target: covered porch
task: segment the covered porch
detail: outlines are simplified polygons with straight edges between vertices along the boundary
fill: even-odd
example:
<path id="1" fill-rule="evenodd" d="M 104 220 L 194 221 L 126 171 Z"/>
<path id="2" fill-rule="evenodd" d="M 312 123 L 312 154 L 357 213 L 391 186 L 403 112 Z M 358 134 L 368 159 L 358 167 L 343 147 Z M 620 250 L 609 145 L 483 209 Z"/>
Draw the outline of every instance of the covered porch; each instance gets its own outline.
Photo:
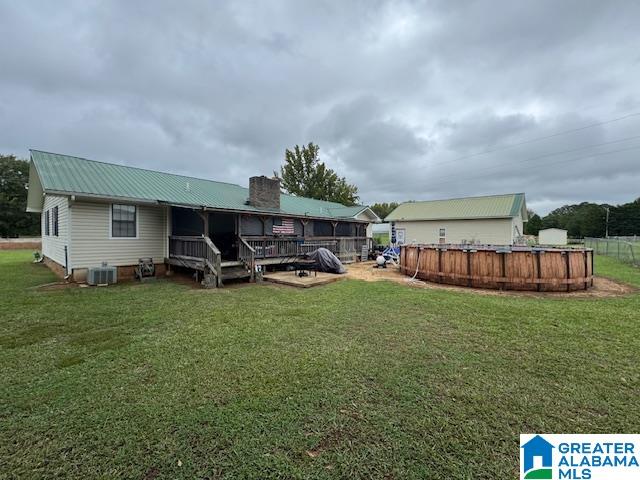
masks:
<path id="1" fill-rule="evenodd" d="M 329 249 L 344 263 L 356 262 L 361 256 L 365 247 L 367 253 L 372 247 L 372 239 L 366 236 L 366 222 L 353 219 L 342 220 L 274 215 L 257 215 L 240 212 L 231 212 L 170 206 L 169 218 L 168 264 L 194 269 L 203 273 L 205 281 L 211 282 L 213 286 L 221 286 L 225 278 L 249 278 L 253 280 L 257 266 L 279 265 L 298 262 L 307 254 L 321 247 Z"/>

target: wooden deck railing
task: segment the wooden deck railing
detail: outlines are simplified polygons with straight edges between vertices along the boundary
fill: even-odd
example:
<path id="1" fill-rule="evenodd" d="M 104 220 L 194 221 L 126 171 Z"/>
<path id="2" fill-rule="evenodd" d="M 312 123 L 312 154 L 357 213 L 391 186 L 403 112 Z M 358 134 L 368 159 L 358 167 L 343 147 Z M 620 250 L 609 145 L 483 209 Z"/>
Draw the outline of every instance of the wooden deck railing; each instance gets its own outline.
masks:
<path id="1" fill-rule="evenodd" d="M 190 262 L 202 262 L 204 272 L 215 276 L 215 287 L 222 287 L 221 253 L 208 236 L 169 236 L 169 257 Z"/>
<path id="2" fill-rule="evenodd" d="M 367 237 L 340 237 L 337 256 L 341 261 L 354 262 L 361 256 L 363 246 L 367 246 L 368 250 L 371 250 L 372 246 L 370 242 L 371 239 Z"/>
<path id="3" fill-rule="evenodd" d="M 243 237 L 247 244 L 255 250 L 255 258 L 260 259 L 301 256 L 322 247 L 331 250 L 340 260 L 348 262 L 356 260 L 361 253 L 363 244 L 371 248 L 371 239 L 367 237 L 289 237 L 253 236 L 251 237 Z"/>
<path id="4" fill-rule="evenodd" d="M 298 245 L 302 239 L 291 238 L 287 237 L 278 237 L 264 236 L 262 237 L 243 237 L 247 244 L 254 249 L 255 254 L 255 258 L 263 259 L 266 258 L 289 257 L 299 256 Z"/>
<path id="5" fill-rule="evenodd" d="M 207 265 L 211 272 L 215 275 L 215 279 L 216 287 L 222 287 L 222 278 L 221 255 L 220 251 L 208 236 L 203 236 L 204 240 L 207 247 L 205 250 L 206 257 L 205 257 Z"/>
<path id="6" fill-rule="evenodd" d="M 322 247 L 331 250 L 342 262 L 352 262 L 357 260 L 361 253 L 363 244 L 371 248 L 371 238 L 365 237 L 283 237 L 262 236 L 258 237 L 238 237 L 238 258 L 251 273 L 252 280 L 255 274 L 256 260 L 262 259 L 285 258 L 293 258 L 302 256 Z M 202 270 L 215 277 L 215 286 L 222 286 L 222 276 L 221 253 L 209 237 L 205 236 L 169 236 L 169 258 L 181 260 L 180 264 Z"/>
<path id="7" fill-rule="evenodd" d="M 255 256 L 256 252 L 254 248 L 242 237 L 238 235 L 238 256 L 240 261 L 242 261 L 245 267 L 250 270 L 251 274 L 251 281 L 253 281 L 255 277 Z"/>
<path id="8" fill-rule="evenodd" d="M 365 244 L 370 251 L 372 248 L 372 238 L 368 237 L 314 237 L 306 240 L 309 245 L 317 245 L 315 248 L 322 246 L 331 250 L 342 262 L 354 262 L 361 256 L 362 248 Z M 322 245 L 326 242 L 331 246 Z"/>

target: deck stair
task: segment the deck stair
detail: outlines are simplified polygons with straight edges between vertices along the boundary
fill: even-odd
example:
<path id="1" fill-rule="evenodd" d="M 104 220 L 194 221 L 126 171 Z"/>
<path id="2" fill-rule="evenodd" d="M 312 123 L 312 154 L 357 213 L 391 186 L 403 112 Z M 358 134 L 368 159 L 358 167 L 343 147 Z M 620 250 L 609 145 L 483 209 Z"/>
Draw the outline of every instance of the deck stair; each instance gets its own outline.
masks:
<path id="1" fill-rule="evenodd" d="M 223 267 L 222 272 L 222 278 L 223 282 L 230 280 L 247 279 L 251 277 L 251 272 L 243 266 L 229 266 L 227 267 Z"/>
<path id="2" fill-rule="evenodd" d="M 221 287 L 226 280 L 253 279 L 253 273 L 255 266 L 252 249 L 244 243 L 239 260 L 222 260 L 220 251 L 207 236 L 195 236 L 191 237 L 181 236 L 171 236 L 170 241 L 169 257 L 164 261 L 171 265 L 187 268 L 202 273 L 203 283 L 206 287 Z"/>
<path id="3" fill-rule="evenodd" d="M 237 267 L 243 266 L 243 262 L 239 260 L 236 261 L 232 260 L 222 260 L 221 262 L 221 266 L 224 270 L 224 268 Z"/>
<path id="4" fill-rule="evenodd" d="M 165 261 L 169 264 L 189 268 L 203 273 L 203 285 L 209 288 L 222 287 L 222 269 L 221 254 L 219 250 L 213 243 L 209 237 L 203 235 L 199 236 L 169 236 L 169 256 Z"/>

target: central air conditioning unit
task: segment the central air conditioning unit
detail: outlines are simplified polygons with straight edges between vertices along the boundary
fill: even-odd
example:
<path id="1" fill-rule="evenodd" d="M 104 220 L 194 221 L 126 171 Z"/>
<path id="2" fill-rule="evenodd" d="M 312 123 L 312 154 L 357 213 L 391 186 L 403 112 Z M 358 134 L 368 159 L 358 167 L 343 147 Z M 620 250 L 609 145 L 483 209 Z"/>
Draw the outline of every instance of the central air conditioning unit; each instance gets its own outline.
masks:
<path id="1" fill-rule="evenodd" d="M 101 267 L 94 267 L 88 268 L 87 277 L 87 283 L 90 285 L 106 285 L 113 284 L 117 283 L 117 268 L 115 267 L 109 266 L 104 262 Z"/>

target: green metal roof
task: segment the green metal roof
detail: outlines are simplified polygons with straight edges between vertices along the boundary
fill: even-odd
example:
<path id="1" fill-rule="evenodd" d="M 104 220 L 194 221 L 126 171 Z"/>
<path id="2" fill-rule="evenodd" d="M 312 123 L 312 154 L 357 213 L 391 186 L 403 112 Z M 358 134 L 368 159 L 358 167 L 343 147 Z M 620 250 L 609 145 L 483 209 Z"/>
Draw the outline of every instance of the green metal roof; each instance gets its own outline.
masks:
<path id="1" fill-rule="evenodd" d="M 520 213 L 525 221 L 527 220 L 525 198 L 525 193 L 510 194 L 462 198 L 402 203 L 386 217 L 384 221 L 421 220 L 470 219 L 483 218 L 502 218 L 515 217 Z"/>
<path id="2" fill-rule="evenodd" d="M 281 194 L 280 210 L 261 209 L 246 204 L 249 194 L 249 189 L 238 185 L 101 162 L 78 157 L 31 150 L 31 157 L 44 191 L 58 193 L 122 199 L 158 202 L 171 204 L 260 213 L 277 213 L 285 215 L 305 216 L 331 219 L 351 218 L 369 207 L 363 206 L 348 207 L 338 203 Z"/>

